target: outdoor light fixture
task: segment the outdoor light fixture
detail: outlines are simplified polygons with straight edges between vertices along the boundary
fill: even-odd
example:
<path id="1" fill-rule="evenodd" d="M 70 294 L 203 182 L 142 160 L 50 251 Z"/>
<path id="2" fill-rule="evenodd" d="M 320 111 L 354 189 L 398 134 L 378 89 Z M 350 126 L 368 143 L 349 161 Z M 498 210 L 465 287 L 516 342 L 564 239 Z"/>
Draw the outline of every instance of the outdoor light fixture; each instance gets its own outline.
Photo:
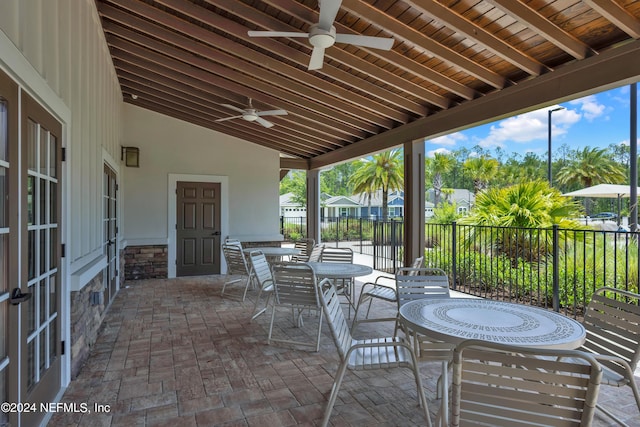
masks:
<path id="1" fill-rule="evenodd" d="M 139 147 L 121 147 L 121 160 L 124 161 L 127 167 L 139 167 Z"/>
<path id="2" fill-rule="evenodd" d="M 551 121 L 552 113 L 564 109 L 564 107 L 559 107 L 552 109 L 548 110 L 548 148 L 547 175 L 548 181 L 550 186 L 552 186 L 552 123 Z"/>

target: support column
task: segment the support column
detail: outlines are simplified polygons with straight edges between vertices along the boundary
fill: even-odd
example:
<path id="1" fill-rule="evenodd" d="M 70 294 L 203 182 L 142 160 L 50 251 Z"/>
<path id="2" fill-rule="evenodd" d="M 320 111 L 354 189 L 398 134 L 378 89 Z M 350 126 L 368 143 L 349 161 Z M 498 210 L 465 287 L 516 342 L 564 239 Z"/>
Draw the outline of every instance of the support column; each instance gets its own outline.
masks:
<path id="1" fill-rule="evenodd" d="M 316 243 L 320 243 L 320 236 L 321 238 L 320 227 L 321 218 L 320 211 L 320 169 L 314 169 L 312 170 L 307 170 L 306 181 L 307 217 L 306 215 L 307 227 L 307 237 L 314 239 Z"/>
<path id="2" fill-rule="evenodd" d="M 409 266 L 416 257 L 424 256 L 425 244 L 425 150 L 424 140 L 420 139 L 415 141 L 408 142 L 404 144 L 404 204 L 405 208 L 404 229 L 404 265 Z"/>

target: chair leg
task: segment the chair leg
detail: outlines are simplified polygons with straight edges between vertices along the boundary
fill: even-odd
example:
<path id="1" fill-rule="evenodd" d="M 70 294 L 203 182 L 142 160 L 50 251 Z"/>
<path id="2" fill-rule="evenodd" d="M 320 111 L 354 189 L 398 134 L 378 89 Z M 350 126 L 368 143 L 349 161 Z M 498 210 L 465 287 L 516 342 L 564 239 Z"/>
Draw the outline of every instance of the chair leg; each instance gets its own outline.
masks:
<path id="1" fill-rule="evenodd" d="M 273 307 L 271 319 L 270 324 L 268 337 L 267 344 L 270 345 L 271 343 L 272 333 L 276 309 L 277 308 Z"/>
<path id="2" fill-rule="evenodd" d="M 419 404 L 423 409 L 425 418 L 427 422 L 427 427 L 432 427 L 431 419 L 429 413 L 428 404 L 424 392 L 420 375 L 418 368 L 417 361 L 415 354 L 410 349 L 409 353 L 412 361 L 412 369 L 414 374 L 417 390 Z"/>
<path id="3" fill-rule="evenodd" d="M 324 427 L 328 426 L 328 425 L 332 410 L 335 404 L 338 394 L 342 382 L 347 368 L 348 360 L 342 362 L 336 375 L 328 403 L 327 404 L 321 426 Z"/>
<path id="4" fill-rule="evenodd" d="M 268 307 L 272 294 L 271 292 L 268 292 L 264 307 L 258 311 L 258 307 L 262 293 L 262 289 L 260 289 L 252 312 L 252 316 L 250 320 L 251 321 L 255 320 L 255 319 L 266 311 Z"/>
<path id="5" fill-rule="evenodd" d="M 323 316 L 323 311 L 320 311 L 320 316 L 318 324 L 318 330 L 316 344 L 316 352 L 318 352 L 319 351 L 321 335 L 322 324 Z"/>

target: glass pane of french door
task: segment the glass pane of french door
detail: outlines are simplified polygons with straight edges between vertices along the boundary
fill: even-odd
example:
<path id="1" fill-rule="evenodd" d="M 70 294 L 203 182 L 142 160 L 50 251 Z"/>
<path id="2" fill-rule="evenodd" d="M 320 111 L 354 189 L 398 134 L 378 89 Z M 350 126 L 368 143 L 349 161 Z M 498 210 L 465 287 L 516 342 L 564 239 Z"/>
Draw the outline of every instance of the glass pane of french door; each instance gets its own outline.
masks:
<path id="1" fill-rule="evenodd" d="M 105 287 L 104 294 L 105 304 L 108 304 L 115 295 L 117 288 L 117 283 L 118 279 L 117 275 L 118 265 L 117 242 L 117 185 L 116 174 L 114 170 L 105 164 L 104 166 L 103 185 L 103 229 L 104 237 L 103 250 L 107 258 L 108 265 L 104 272 L 105 276 L 103 283 Z"/>
<path id="2" fill-rule="evenodd" d="M 9 402 L 8 388 L 9 347 L 8 343 L 9 305 L 9 280 L 8 276 L 9 268 L 9 239 L 8 206 L 9 200 L 8 195 L 9 191 L 8 182 L 9 165 L 8 158 L 8 125 L 7 103 L 0 92 L 0 402 Z M 0 410 L 0 426 L 8 425 L 9 420 L 8 415 Z"/>
<path id="3" fill-rule="evenodd" d="M 27 135 L 28 153 L 27 204 L 28 226 L 28 290 L 33 296 L 27 303 L 27 391 L 31 391 L 56 359 L 57 323 L 58 262 L 56 245 L 58 229 L 57 218 L 57 202 L 56 198 L 58 182 L 56 163 L 57 138 L 39 124 L 29 118 Z"/>
<path id="4" fill-rule="evenodd" d="M 51 402 L 60 388 L 61 350 L 60 331 L 60 224 L 61 201 L 60 170 L 60 142 L 61 126 L 51 115 L 25 93 L 23 97 L 22 138 L 21 145 L 24 169 L 21 173 L 23 180 L 22 217 L 24 234 L 20 242 L 23 259 L 21 287 L 33 296 L 20 305 L 22 312 L 20 386 L 21 400 L 37 404 Z M 24 413 L 21 417 L 21 425 L 37 425 L 42 415 Z"/>

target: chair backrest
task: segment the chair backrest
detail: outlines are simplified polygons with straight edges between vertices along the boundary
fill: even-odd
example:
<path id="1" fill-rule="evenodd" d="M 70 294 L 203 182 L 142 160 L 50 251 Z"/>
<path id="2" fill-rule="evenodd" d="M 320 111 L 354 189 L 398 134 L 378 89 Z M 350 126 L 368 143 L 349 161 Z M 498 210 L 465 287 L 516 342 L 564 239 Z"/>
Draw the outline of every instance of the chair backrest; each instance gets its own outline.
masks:
<path id="1" fill-rule="evenodd" d="M 353 250 L 349 248 L 329 248 L 325 247 L 322 251 L 321 258 L 322 262 L 330 262 L 349 263 L 353 263 L 353 256 L 354 258 Z"/>
<path id="2" fill-rule="evenodd" d="M 301 263 L 282 262 L 273 264 L 272 269 L 273 278 L 275 286 L 275 296 L 277 304 L 286 304 L 296 306 L 314 307 L 321 308 L 318 292 L 316 275 L 312 268 L 308 265 Z"/>
<path id="3" fill-rule="evenodd" d="M 223 243 L 225 244 L 232 245 L 237 245 L 241 247 L 242 247 L 242 245 L 241 241 L 237 239 L 227 238 L 226 238 Z"/>
<path id="4" fill-rule="evenodd" d="M 411 266 L 412 269 L 416 269 L 423 268 L 424 266 L 424 256 L 420 257 L 417 257 L 413 262 Z M 411 275 L 415 275 L 419 272 L 416 270 L 412 270 L 408 272 Z"/>
<path id="5" fill-rule="evenodd" d="M 396 275 L 396 288 L 398 296 L 398 308 L 410 301 L 425 298 L 450 298 L 449 281 L 448 276 L 443 270 L 436 268 L 410 268 L 408 267 L 399 269 Z"/>
<path id="6" fill-rule="evenodd" d="M 249 256 L 253 270 L 255 276 L 261 288 L 263 289 L 273 283 L 273 278 L 272 274 L 271 269 L 265 256 L 263 252 L 259 250 L 251 251 Z"/>
<path id="7" fill-rule="evenodd" d="M 589 425 L 593 417 L 603 370 L 593 356 L 577 350 L 544 350 L 497 344 L 476 340 L 468 340 L 458 345 L 454 351 L 451 420 L 451 426 L 470 425 L 496 425 L 503 426 L 528 425 Z"/>
<path id="8" fill-rule="evenodd" d="M 235 243 L 225 244 L 221 245 L 227 266 L 227 270 L 228 274 L 233 275 L 235 274 L 248 275 L 249 273 L 248 267 L 246 261 L 241 245 Z"/>
<path id="9" fill-rule="evenodd" d="M 308 261 L 311 262 L 318 262 L 321 260 L 321 256 L 324 248 L 324 245 L 320 244 L 315 244 L 312 248 L 309 254 Z"/>
<path id="10" fill-rule="evenodd" d="M 302 239 L 294 243 L 294 248 L 299 250 L 300 253 L 292 257 L 292 261 L 300 262 L 304 262 L 308 261 L 311 251 L 315 244 L 315 240 L 311 238 L 306 239 Z"/>
<path id="11" fill-rule="evenodd" d="M 336 288 L 332 282 L 328 279 L 324 279 L 319 285 L 321 293 L 321 299 L 322 305 L 330 330 L 338 351 L 340 358 L 344 361 L 347 353 L 352 343 L 352 337 L 340 303 Z"/>
<path id="12" fill-rule="evenodd" d="M 640 294 L 633 293 L 608 287 L 598 289 L 592 296 L 592 300 L 587 307 L 583 323 L 587 333 L 586 340 L 581 349 L 590 352 L 608 356 L 618 357 L 629 363 L 632 373 L 637 367 L 640 357 Z M 601 360 L 606 367 L 624 376 L 624 367 L 617 363 Z"/>

